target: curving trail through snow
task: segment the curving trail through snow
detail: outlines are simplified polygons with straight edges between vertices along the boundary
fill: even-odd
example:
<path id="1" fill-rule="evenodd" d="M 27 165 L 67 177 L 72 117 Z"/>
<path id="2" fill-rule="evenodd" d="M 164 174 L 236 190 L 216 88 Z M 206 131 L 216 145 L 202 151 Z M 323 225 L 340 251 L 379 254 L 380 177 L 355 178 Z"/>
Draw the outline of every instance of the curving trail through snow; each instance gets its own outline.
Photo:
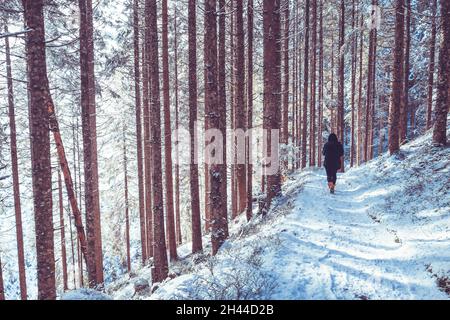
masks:
<path id="1" fill-rule="evenodd" d="M 449 297 L 437 288 L 434 278 L 426 271 L 427 249 L 421 248 L 419 243 L 402 238 L 402 232 L 407 236 L 417 231 L 405 229 L 400 230 L 380 222 L 372 213 L 379 203 L 383 203 L 388 191 L 385 186 L 377 185 L 361 176 L 361 171 L 352 171 L 338 176 L 336 195 L 329 194 L 326 184 L 326 175 L 320 170 L 310 170 L 299 176 L 303 183 L 303 190 L 298 194 L 293 213 L 286 216 L 276 224 L 272 231 L 280 234 L 281 249 L 272 251 L 268 261 L 277 261 L 273 270 L 279 280 L 277 291 L 271 298 L 278 299 L 445 299 Z M 450 240 L 446 239 L 443 246 L 449 248 Z"/>

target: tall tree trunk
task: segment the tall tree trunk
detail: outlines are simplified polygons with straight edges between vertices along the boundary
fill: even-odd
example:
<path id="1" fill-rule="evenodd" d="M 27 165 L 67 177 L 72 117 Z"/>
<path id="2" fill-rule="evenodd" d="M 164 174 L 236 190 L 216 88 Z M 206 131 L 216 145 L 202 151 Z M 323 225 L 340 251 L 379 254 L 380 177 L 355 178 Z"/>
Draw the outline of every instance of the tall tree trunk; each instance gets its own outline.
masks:
<path id="1" fill-rule="evenodd" d="M 433 144 L 445 146 L 447 142 L 446 136 L 447 118 L 449 106 L 449 98 L 450 66 L 450 2 L 445 0 L 440 0 L 441 12 L 441 41 L 439 61 L 439 74 L 436 105 L 435 110 L 435 120 L 433 132 Z"/>
<path id="2" fill-rule="evenodd" d="M 133 29 L 134 59 L 134 69 L 135 91 L 136 129 L 137 157 L 137 165 L 139 204 L 140 231 L 141 241 L 142 262 L 144 265 L 147 259 L 146 232 L 145 209 L 144 184 L 143 156 L 142 143 L 142 131 L 141 98 L 141 87 L 140 83 L 141 79 L 140 65 L 139 28 L 139 0 L 133 0 Z"/>
<path id="3" fill-rule="evenodd" d="M 26 55 L 28 76 L 29 118 L 31 145 L 32 179 L 36 242 L 38 300 L 52 300 L 56 299 L 54 240 L 52 204 L 51 159 L 50 152 L 49 119 L 47 107 L 48 98 L 50 94 L 47 73 L 46 62 L 43 0 L 23 0 L 25 26 L 33 31 L 29 32 L 26 37 Z"/>
<path id="4" fill-rule="evenodd" d="M 226 110 L 217 107 L 218 98 L 217 43 L 216 0 L 206 0 L 204 10 L 205 31 L 204 38 L 205 89 L 205 114 L 211 127 L 221 132 L 222 136 L 226 134 L 226 126 L 224 126 L 226 117 Z M 209 198 L 211 209 L 211 230 L 212 252 L 214 256 L 218 250 L 228 236 L 227 205 L 223 200 L 223 194 L 225 194 L 227 189 L 227 178 L 226 163 L 220 163 L 221 161 L 215 161 L 209 164 L 209 176 L 211 187 Z M 208 154 L 206 160 L 212 159 L 213 154 Z M 214 152 L 220 152 L 218 149 Z"/>
<path id="5" fill-rule="evenodd" d="M 232 132 L 235 132 L 236 126 L 236 97 L 237 93 L 236 78 L 237 71 L 236 70 L 236 64 L 237 58 L 235 41 L 236 43 L 236 10 L 235 6 L 236 0 L 230 0 L 229 4 L 230 6 L 231 17 L 230 22 L 230 56 L 231 60 L 230 85 L 230 125 Z M 237 185 L 236 181 L 237 177 L 236 166 L 236 151 L 236 137 L 233 137 L 231 145 L 231 156 L 232 160 L 231 165 L 231 218 L 233 219 L 237 217 L 238 213 L 238 200 Z"/>
<path id="6" fill-rule="evenodd" d="M 130 241 L 130 225 L 129 212 L 128 179 L 128 165 L 127 150 L 126 145 L 127 147 L 126 134 L 126 127 L 124 124 L 123 133 L 123 158 L 124 180 L 124 192 L 125 214 L 125 241 L 127 261 L 127 271 L 130 272 L 131 270 Z"/>
<path id="7" fill-rule="evenodd" d="M 403 83 L 404 79 L 403 75 L 404 59 L 404 0 L 396 0 L 396 13 L 395 36 L 393 67 L 393 75 L 392 90 L 389 115 L 389 151 L 391 155 L 399 151 L 399 114 L 402 97 Z"/>
<path id="8" fill-rule="evenodd" d="M 244 35 L 243 6 L 243 1 L 236 1 L 236 41 L 237 39 L 236 48 L 236 111 L 235 115 L 236 123 L 236 130 L 245 132 L 247 119 L 245 101 L 245 56 Z M 241 145 L 239 142 L 236 156 L 239 161 L 236 165 L 236 178 L 238 201 L 238 214 L 242 213 L 246 207 L 247 194 L 246 187 L 246 165 L 241 162 L 245 162 L 245 150 L 239 150 Z M 244 155 L 244 159 L 240 159 L 242 154 Z"/>
<path id="9" fill-rule="evenodd" d="M 254 25 L 253 18 L 254 20 L 253 7 L 253 0 L 248 0 L 247 7 L 247 35 L 248 39 L 247 58 L 247 127 L 250 133 L 247 138 L 247 144 L 246 148 L 247 152 L 247 210 L 246 212 L 247 220 L 251 220 L 253 213 L 253 186 L 252 181 L 253 183 L 252 144 L 252 137 L 251 133 L 253 128 L 253 39 L 254 35 L 253 30 Z M 224 2 L 224 0 L 219 1 Z"/>
<path id="10" fill-rule="evenodd" d="M 290 12 L 289 8 L 290 2 L 289 0 L 285 0 L 284 3 L 284 49 L 283 54 L 284 72 L 284 76 L 283 101 L 283 105 L 282 128 L 282 143 L 286 145 L 289 143 L 289 129 L 288 125 L 289 121 L 289 69 L 289 39 L 290 17 Z M 284 169 L 287 169 L 287 161 L 284 161 Z"/>
<path id="11" fill-rule="evenodd" d="M 157 9 L 156 0 L 147 0 L 146 3 L 149 9 L 149 57 L 152 62 L 149 66 L 149 71 L 151 87 L 151 106 L 150 110 L 151 126 L 151 151 L 152 149 L 151 164 L 152 196 L 153 228 L 154 266 L 152 270 L 152 278 L 154 283 L 163 281 L 168 276 L 168 266 L 164 225 L 163 187 L 162 184 L 162 167 L 161 144 L 161 109 L 160 102 L 159 63 L 158 44 Z"/>
<path id="12" fill-rule="evenodd" d="M 363 18 L 363 13 L 361 12 L 359 24 L 360 29 L 359 50 L 359 79 L 358 86 L 359 84 L 358 93 L 358 103 L 357 122 L 357 126 L 358 130 L 357 135 L 357 165 L 360 166 L 364 156 L 362 151 L 363 140 L 362 134 L 363 112 L 363 98 L 362 94 L 363 86 L 363 55 L 364 47 L 363 43 L 364 39 Z"/>
<path id="13" fill-rule="evenodd" d="M 93 28 L 92 0 L 79 0 L 80 18 L 80 61 L 81 83 L 81 98 L 84 163 L 85 187 L 86 223 L 86 232 L 89 258 L 96 262 L 94 268 L 89 274 L 89 286 L 94 287 L 103 282 L 103 266 L 101 236 L 99 193 L 97 151 L 96 124 L 95 88 L 94 67 L 94 51 Z"/>
<path id="14" fill-rule="evenodd" d="M 179 98 L 178 65 L 178 46 L 177 23 L 177 17 L 178 13 L 176 3 L 174 3 L 174 58 L 175 92 L 175 114 L 176 137 L 176 141 L 179 142 L 179 132 L 178 134 L 179 126 Z M 180 206 L 180 173 L 179 166 L 180 162 L 179 153 L 179 148 L 177 148 L 176 151 L 175 179 L 175 209 L 176 231 L 176 239 L 178 244 L 182 243 L 181 223 Z"/>
<path id="15" fill-rule="evenodd" d="M 0 256 L 0 301 L 6 300 L 5 299 L 4 285 L 3 274 L 3 270 L 1 258 Z"/>
<path id="16" fill-rule="evenodd" d="M 150 125 L 150 92 L 149 88 L 150 84 L 149 71 L 150 60 L 149 49 L 149 41 L 150 37 L 149 26 L 149 21 L 150 15 L 148 6 L 145 2 L 144 17 L 145 15 L 145 26 L 142 62 L 143 84 L 143 109 L 144 131 L 144 154 L 145 188 L 145 208 L 146 222 L 147 258 L 153 257 L 153 229 L 152 196 L 151 158 L 152 154 L 151 146 Z"/>
<path id="17" fill-rule="evenodd" d="M 197 90 L 197 51 L 196 34 L 197 30 L 196 25 L 196 0 L 189 0 L 188 34 L 189 38 L 188 42 L 189 58 L 189 121 L 190 143 L 190 185 L 192 221 L 192 251 L 194 254 L 203 250 L 202 241 L 200 208 L 199 189 L 199 174 L 198 165 L 197 142 L 198 144 L 196 128 L 198 95 Z"/>
<path id="18" fill-rule="evenodd" d="M 409 88 L 410 50 L 411 34 L 410 36 L 411 22 L 411 0 L 405 0 L 405 38 L 404 69 L 403 96 L 401 103 L 400 114 L 399 136 L 400 142 L 399 140 L 400 146 L 406 142 L 408 133 L 407 131 L 408 123 L 408 112 L 409 108 L 408 104 L 409 100 Z"/>
<path id="19" fill-rule="evenodd" d="M 310 142 L 309 155 L 310 153 L 309 162 L 310 167 L 315 166 L 316 159 L 315 155 L 316 147 L 315 138 L 316 140 L 316 92 L 317 56 L 316 58 L 317 52 L 317 0 L 312 0 L 312 4 L 311 6 L 312 10 L 311 15 L 312 15 L 311 26 L 311 66 L 310 73 L 311 71 L 310 82 Z"/>
<path id="20" fill-rule="evenodd" d="M 19 274 L 20 294 L 22 300 L 27 300 L 27 294 L 26 275 L 24 253 L 23 235 L 20 190 L 20 186 L 18 166 L 17 140 L 16 133 L 16 127 L 13 84 L 10 51 L 9 38 L 5 36 L 6 67 L 7 71 L 8 108 L 10 131 L 10 140 L 11 160 L 13 184 L 14 204 L 15 214 L 16 234 L 17 248 L 18 268 Z M 5 24 L 5 33 L 8 34 L 7 21 Z"/>
<path id="21" fill-rule="evenodd" d="M 339 40 L 339 74 L 338 97 L 337 122 L 338 134 L 339 140 L 345 145 L 344 137 L 345 131 L 345 124 L 344 119 L 345 113 L 344 100 L 345 76 L 345 56 L 344 52 L 345 36 L 345 1 L 341 0 L 340 11 L 340 17 Z M 343 170 L 344 166 L 340 169 Z"/>
<path id="22" fill-rule="evenodd" d="M 317 163 L 319 167 L 322 165 L 322 148 L 323 140 L 322 136 L 323 126 L 323 114 L 324 92 L 324 43 L 323 34 L 324 36 L 323 27 L 323 0 L 320 0 L 319 9 L 319 94 L 319 101 L 318 106 L 319 110 L 318 123 L 318 142 L 317 149 L 318 161 Z"/>
<path id="23" fill-rule="evenodd" d="M 61 260 L 63 276 L 63 287 L 64 291 L 68 290 L 68 275 L 67 268 L 66 247 L 65 234 L 64 213 L 63 194 L 62 187 L 61 174 L 58 169 L 58 189 L 59 211 L 59 220 L 60 230 L 61 252 Z"/>
<path id="24" fill-rule="evenodd" d="M 356 86 L 356 70 L 357 56 L 356 58 L 357 52 L 357 37 L 353 36 L 352 43 L 352 53 L 351 51 L 352 57 L 352 73 L 351 78 L 352 76 L 351 91 L 351 134 L 350 145 L 351 143 L 350 152 L 350 167 L 353 167 L 354 163 L 355 143 L 355 108 Z M 356 31 L 355 30 L 356 24 L 356 13 L 355 0 L 352 0 L 352 32 Z"/>
<path id="25" fill-rule="evenodd" d="M 307 140 L 307 131 L 308 127 L 307 122 L 307 107 L 308 101 L 309 67 L 309 31 L 310 27 L 309 23 L 310 19 L 310 0 L 305 0 L 305 32 L 304 63 L 304 74 L 303 95 L 302 118 L 302 132 L 301 163 L 301 168 L 306 168 Z"/>
<path id="26" fill-rule="evenodd" d="M 430 52 L 428 78 L 427 103 L 427 110 L 426 129 L 429 130 L 432 126 L 433 99 L 434 76 L 435 70 L 435 59 L 436 43 L 437 29 L 436 22 L 437 4 L 437 0 L 432 0 L 432 13 L 431 24 L 432 32 L 431 30 L 430 48 Z"/>
<path id="27" fill-rule="evenodd" d="M 164 163 L 165 167 L 165 187 L 166 195 L 165 199 L 166 205 L 166 225 L 170 260 L 177 260 L 177 250 L 174 215 L 173 180 L 172 157 L 172 144 L 170 97 L 169 63 L 168 40 L 168 15 L 167 0 L 162 0 L 162 38 L 163 84 L 164 123 L 164 131 L 165 159 Z"/>
<path id="28" fill-rule="evenodd" d="M 281 181 L 280 170 L 278 161 L 279 141 L 272 139 L 272 132 L 279 131 L 281 123 L 281 112 L 279 107 L 281 103 L 281 68 L 281 34 L 280 11 L 280 0 L 264 0 L 263 5 L 264 55 L 264 114 L 263 129 L 267 130 L 266 143 L 266 147 L 264 154 L 271 157 L 271 162 L 272 172 L 266 172 L 266 196 L 264 206 L 261 213 L 266 215 L 269 210 L 272 200 L 281 193 Z M 275 143 L 275 148 L 272 147 Z"/>

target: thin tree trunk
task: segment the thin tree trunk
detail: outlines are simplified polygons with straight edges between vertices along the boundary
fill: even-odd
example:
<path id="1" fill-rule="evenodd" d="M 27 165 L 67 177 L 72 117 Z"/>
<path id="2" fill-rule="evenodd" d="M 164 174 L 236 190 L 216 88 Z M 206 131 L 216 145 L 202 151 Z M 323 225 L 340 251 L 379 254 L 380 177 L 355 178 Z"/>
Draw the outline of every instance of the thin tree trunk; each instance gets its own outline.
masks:
<path id="1" fill-rule="evenodd" d="M 144 11 L 145 19 L 145 26 L 142 62 L 143 84 L 143 109 L 144 131 L 144 157 L 145 191 L 145 214 L 146 216 L 147 258 L 153 257 L 153 235 L 152 190 L 151 163 L 152 150 L 151 149 L 150 122 L 150 94 L 149 87 L 150 83 L 149 72 L 150 59 L 149 52 L 149 41 L 150 37 L 149 32 L 149 8 L 146 2 Z"/>
<path id="2" fill-rule="evenodd" d="M 16 231 L 17 251 L 19 278 L 21 300 L 27 300 L 27 294 L 26 275 L 24 253 L 22 217 L 20 194 L 20 186 L 18 166 L 17 140 L 16 133 L 16 127 L 13 84 L 10 51 L 9 38 L 5 37 L 6 66 L 7 72 L 8 107 L 9 114 L 10 136 L 11 164 L 12 169 L 13 189 L 14 199 L 15 219 Z M 7 23 L 5 23 L 5 33 L 8 34 L 8 30 Z"/>
<path id="3" fill-rule="evenodd" d="M 177 23 L 177 15 L 178 15 L 176 3 L 174 3 L 174 62 L 175 84 L 175 114 L 176 137 L 176 141 L 179 142 L 179 132 L 178 134 L 179 126 L 179 98 L 178 65 L 178 46 Z M 179 148 L 177 148 L 176 151 L 175 179 L 175 209 L 176 231 L 176 236 L 177 244 L 181 244 L 182 242 L 181 224 L 180 207 L 180 173 L 179 166 L 180 162 L 179 153 Z"/>
<path id="4" fill-rule="evenodd" d="M 409 87 L 410 49 L 411 35 L 410 37 L 411 13 L 411 0 L 405 0 L 405 38 L 404 67 L 404 71 L 403 94 L 403 98 L 401 102 L 400 115 L 399 136 L 400 142 L 399 140 L 400 146 L 406 142 L 408 133 L 407 131 L 408 123 L 408 117 Z"/>
<path id="5" fill-rule="evenodd" d="M 226 111 L 221 108 L 217 108 L 218 86 L 217 57 L 217 32 L 216 9 L 216 0 L 205 0 L 204 15 L 205 26 L 204 43 L 205 85 L 205 114 L 211 127 L 221 132 L 222 136 L 226 134 L 226 127 L 224 126 L 226 117 Z M 209 167 L 209 176 L 211 187 L 209 199 L 211 206 L 211 230 L 212 254 L 215 255 L 225 240 L 228 236 L 227 205 L 224 201 L 223 196 L 227 191 L 226 163 L 222 163 L 212 162 Z M 208 154 L 206 160 L 212 159 L 212 154 Z"/>
<path id="6" fill-rule="evenodd" d="M 49 123 L 47 106 L 49 94 L 49 88 L 46 64 L 45 39 L 43 4 L 43 0 L 23 0 L 25 26 L 33 31 L 29 32 L 26 37 L 26 48 L 29 102 L 29 119 L 31 143 L 31 152 L 33 197 L 35 224 L 36 244 L 38 299 L 43 300 L 56 300 L 55 262 L 54 249 L 54 238 L 52 204 L 51 160 L 50 151 Z"/>
<path id="7" fill-rule="evenodd" d="M 362 136 L 363 111 L 363 99 L 362 95 L 363 83 L 363 55 L 364 47 L 363 43 L 364 39 L 363 18 L 363 14 L 361 11 L 360 19 L 360 23 L 359 28 L 360 26 L 359 53 L 359 77 L 358 100 L 357 124 L 358 131 L 357 134 L 357 165 L 360 166 L 363 159 L 362 148 L 363 143 Z"/>
<path id="8" fill-rule="evenodd" d="M 236 48 L 236 110 L 235 117 L 236 125 L 235 129 L 238 130 L 246 131 L 246 125 L 247 119 L 245 101 L 245 58 L 244 35 L 243 6 L 243 1 L 236 1 L 236 41 L 237 39 Z M 237 204 L 238 214 L 242 213 L 246 207 L 247 194 L 246 185 L 246 165 L 241 163 L 240 154 L 245 154 L 245 150 L 238 150 L 236 155 L 239 160 L 236 166 L 236 178 L 238 202 Z"/>
<path id="9" fill-rule="evenodd" d="M 0 256 L 0 301 L 4 301 L 5 299 L 4 285 L 3 274 L 3 268 L 1 258 Z"/>
<path id="10" fill-rule="evenodd" d="M 83 141 L 84 164 L 85 186 L 86 226 L 86 231 L 89 259 L 95 260 L 95 264 L 89 273 L 89 286 L 94 287 L 103 282 L 103 270 L 100 215 L 99 192 L 98 174 L 97 153 L 96 122 L 95 88 L 94 69 L 94 51 L 93 28 L 92 0 L 79 0 L 80 18 L 80 61 L 81 83 L 81 98 Z"/>
<path id="11" fill-rule="evenodd" d="M 144 265 L 147 260 L 146 232 L 145 209 L 144 182 L 143 157 L 142 142 L 142 118 L 141 111 L 141 87 L 140 83 L 141 79 L 140 64 L 139 30 L 139 0 L 133 0 L 133 16 L 134 64 L 135 95 L 136 121 L 136 132 L 137 154 L 137 165 L 139 204 L 140 231 L 141 241 L 142 262 Z"/>
<path id="12" fill-rule="evenodd" d="M 350 152 L 350 167 L 353 167 L 354 163 L 355 143 L 355 108 L 356 86 L 356 65 L 357 57 L 356 59 L 357 51 L 357 37 L 353 37 L 352 42 L 352 73 L 351 78 L 352 76 L 351 93 L 351 138 L 350 145 L 351 143 Z M 352 0 L 352 32 L 356 31 L 355 30 L 356 24 L 356 13 L 355 0 Z"/>
<path id="13" fill-rule="evenodd" d="M 339 75 L 338 98 L 337 123 L 337 129 L 339 140 L 345 145 L 344 137 L 345 131 L 344 112 L 345 114 L 344 101 L 344 92 L 345 84 L 344 85 L 345 78 L 344 76 L 345 72 L 345 57 L 344 53 L 345 35 L 345 1 L 341 0 L 340 11 L 340 17 L 339 40 Z M 344 167 L 342 164 L 341 170 L 344 171 Z"/>
<path id="14" fill-rule="evenodd" d="M 278 158 L 279 140 L 272 140 L 272 132 L 279 131 L 281 124 L 281 111 L 279 107 L 281 103 L 281 68 L 281 34 L 280 11 L 280 0 L 264 0 L 263 7 L 264 53 L 264 101 L 265 103 L 263 128 L 267 131 L 266 144 L 266 148 L 264 154 L 271 157 L 271 172 L 266 173 L 266 197 L 261 213 L 266 215 L 270 208 L 272 200 L 281 193 L 281 178 Z M 272 148 L 275 143 L 276 147 Z M 276 154 L 272 154 L 274 150 Z"/>
<path id="15" fill-rule="evenodd" d="M 304 60 L 304 76 L 303 95 L 302 118 L 302 133 L 301 164 L 301 168 L 305 168 L 306 164 L 307 156 L 306 158 L 307 150 L 307 131 L 308 127 L 307 122 L 307 107 L 308 101 L 309 67 L 309 31 L 310 27 L 309 23 L 310 19 L 310 0 L 305 0 L 305 37 Z"/>
<path id="16" fill-rule="evenodd" d="M 435 68 L 435 61 L 436 41 L 437 31 L 436 20 L 437 4 L 437 0 L 432 0 L 432 10 L 431 27 L 430 52 L 428 78 L 427 104 L 427 110 L 426 129 L 428 130 L 432 127 L 433 97 L 434 78 Z"/>
<path id="17" fill-rule="evenodd" d="M 150 110 L 151 126 L 151 151 L 152 149 L 151 164 L 152 196 L 153 228 L 154 266 L 152 270 L 152 278 L 154 283 L 163 281 L 168 276 L 168 265 L 164 224 L 163 186 L 162 185 L 162 167 L 161 144 L 161 116 L 159 72 L 158 36 L 157 19 L 157 9 L 156 0 L 147 0 L 149 16 L 149 57 L 152 62 L 149 66 L 149 71 L 151 87 L 151 106 Z"/>
<path id="18" fill-rule="evenodd" d="M 312 9 L 311 16 L 312 14 L 311 27 L 311 58 L 310 95 L 310 129 L 309 164 L 312 168 L 316 163 L 316 158 L 315 153 L 316 149 L 316 145 L 315 141 L 316 137 L 316 91 L 317 57 L 317 0 L 312 0 Z"/>
<path id="19" fill-rule="evenodd" d="M 253 123 L 253 36 L 254 38 L 253 29 L 254 25 L 253 18 L 254 20 L 253 9 L 253 0 L 248 0 L 247 7 L 247 35 L 248 39 L 247 60 L 248 65 L 247 66 L 247 127 L 252 133 Z M 252 192 L 253 188 L 253 183 L 252 146 L 252 136 L 250 133 L 247 139 L 247 144 L 246 148 L 247 152 L 247 209 L 246 214 L 248 222 L 252 218 L 253 212 L 253 196 Z"/>
<path id="20" fill-rule="evenodd" d="M 319 167 L 322 166 L 322 148 L 323 140 L 322 136 L 323 126 L 323 113 L 324 91 L 324 41 L 323 34 L 324 36 L 323 27 L 323 7 L 324 5 L 323 0 L 320 0 L 319 9 L 319 102 L 318 106 L 319 110 L 318 127 L 318 145 L 317 147 L 318 163 L 317 163 Z"/>
<path id="21" fill-rule="evenodd" d="M 65 232 L 64 215 L 64 211 L 63 196 L 61 176 L 60 170 L 58 170 L 58 188 L 59 210 L 59 218 L 60 230 L 61 252 L 61 258 L 63 277 L 63 287 L 64 291 L 68 290 L 68 277 L 67 266 L 66 249 Z"/>
<path id="22" fill-rule="evenodd" d="M 127 271 L 130 272 L 131 270 L 130 241 L 130 230 L 129 207 L 128 184 L 128 165 L 127 150 L 126 145 L 127 147 L 126 134 L 126 127 L 124 124 L 123 133 L 123 158 L 124 180 L 124 191 L 125 213 L 125 241 L 127 261 Z"/>
<path id="23" fill-rule="evenodd" d="M 437 96 L 435 111 L 435 120 L 433 132 L 433 144 L 444 146 L 447 144 L 446 132 L 447 124 L 447 118 L 449 106 L 449 98 L 450 66 L 450 2 L 445 0 L 440 0 L 441 12 L 441 42 L 439 60 L 439 74 Z"/>
<path id="24" fill-rule="evenodd" d="M 390 105 L 389 120 L 389 151 L 391 155 L 399 151 L 399 114 L 402 97 L 403 83 L 404 79 L 403 75 L 404 59 L 404 0 L 396 0 L 396 13 L 395 36 L 393 67 L 393 72 L 392 93 Z"/>
<path id="25" fill-rule="evenodd" d="M 189 0 L 188 28 L 189 40 L 188 46 L 189 54 L 189 121 L 190 143 L 190 185 L 192 221 L 192 252 L 195 253 L 203 251 L 202 240 L 200 208 L 199 189 L 199 178 L 197 146 L 197 133 L 196 131 L 198 95 L 197 90 L 197 51 L 196 34 L 197 30 L 196 25 L 196 0 Z"/>
<path id="26" fill-rule="evenodd" d="M 288 125 L 289 121 L 289 62 L 289 38 L 290 12 L 289 8 L 290 2 L 289 0 L 285 0 L 284 3 L 284 48 L 283 55 L 284 71 L 284 77 L 283 102 L 283 106 L 282 129 L 282 143 L 286 145 L 289 143 L 289 129 Z M 284 169 L 287 169 L 287 161 L 284 161 Z"/>
<path id="27" fill-rule="evenodd" d="M 165 159 L 164 163 L 165 169 L 165 187 L 166 195 L 164 200 L 166 204 L 166 231 L 168 240 L 169 254 L 170 260 L 173 261 L 177 259 L 177 248 L 175 228 L 174 210 L 173 183 L 172 152 L 171 114 L 170 103 L 170 91 L 169 67 L 168 32 L 168 15 L 167 0 L 162 0 L 162 40 L 163 84 L 164 125 L 164 131 Z"/>

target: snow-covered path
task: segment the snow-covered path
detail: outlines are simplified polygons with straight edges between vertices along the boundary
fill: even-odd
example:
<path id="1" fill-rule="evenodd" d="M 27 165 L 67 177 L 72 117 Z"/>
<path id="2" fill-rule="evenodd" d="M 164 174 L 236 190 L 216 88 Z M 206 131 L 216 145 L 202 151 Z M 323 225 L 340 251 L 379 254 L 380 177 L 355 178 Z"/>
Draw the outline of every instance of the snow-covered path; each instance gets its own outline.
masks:
<path id="1" fill-rule="evenodd" d="M 450 291 L 450 148 L 433 149 L 428 134 L 404 146 L 399 156 L 384 155 L 362 166 L 338 175 L 336 195 L 328 192 L 324 169 L 313 168 L 294 173 L 283 185 L 283 196 L 276 200 L 266 218 L 257 215 L 247 224 L 245 214 L 230 223 L 230 236 L 213 259 L 207 255 L 210 249 L 206 246 L 204 255 L 191 256 L 189 242 L 178 249 L 181 260 L 170 266 L 176 278 L 163 282 L 152 295 L 134 296 L 133 279 L 125 279 L 115 285 L 111 292 L 116 299 L 364 299 L 449 299 L 448 295 L 437 284 L 437 278 L 442 280 L 440 286 Z M 143 268 L 136 273 L 138 278 L 150 279 L 150 268 Z M 207 245 L 210 241 L 206 235 L 203 243 Z"/>
<path id="2" fill-rule="evenodd" d="M 307 173 L 304 177 L 303 191 L 297 196 L 295 213 L 285 217 L 286 221 L 277 226 L 275 232 L 280 232 L 283 249 L 272 252 L 271 260 L 278 261 L 274 272 L 279 273 L 280 285 L 273 298 L 288 299 L 338 299 L 371 298 L 414 299 L 447 298 L 445 294 L 438 290 L 434 280 L 426 271 L 425 260 L 418 254 L 416 244 L 403 240 L 397 231 L 377 221 L 376 217 L 371 217 L 371 209 L 375 203 L 381 200 L 386 191 L 381 185 L 378 190 L 366 184 L 360 185 L 352 173 L 339 176 L 336 195 L 329 194 L 326 185 L 326 177 L 322 171 L 315 170 Z M 448 249 L 449 242 L 444 243 Z"/>

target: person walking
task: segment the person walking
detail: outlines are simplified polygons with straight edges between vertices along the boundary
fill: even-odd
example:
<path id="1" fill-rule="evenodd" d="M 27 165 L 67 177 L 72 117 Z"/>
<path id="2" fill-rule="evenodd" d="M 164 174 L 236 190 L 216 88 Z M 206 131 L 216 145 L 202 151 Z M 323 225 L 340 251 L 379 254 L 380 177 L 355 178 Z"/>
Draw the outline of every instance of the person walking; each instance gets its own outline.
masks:
<path id="1" fill-rule="evenodd" d="M 330 193 L 334 194 L 335 190 L 336 183 L 337 177 L 337 173 L 339 169 L 343 168 L 343 160 L 344 150 L 342 145 L 339 141 L 335 133 L 331 133 L 328 138 L 328 142 L 324 145 L 323 149 L 324 161 L 324 166 L 326 170 L 328 185 Z"/>

